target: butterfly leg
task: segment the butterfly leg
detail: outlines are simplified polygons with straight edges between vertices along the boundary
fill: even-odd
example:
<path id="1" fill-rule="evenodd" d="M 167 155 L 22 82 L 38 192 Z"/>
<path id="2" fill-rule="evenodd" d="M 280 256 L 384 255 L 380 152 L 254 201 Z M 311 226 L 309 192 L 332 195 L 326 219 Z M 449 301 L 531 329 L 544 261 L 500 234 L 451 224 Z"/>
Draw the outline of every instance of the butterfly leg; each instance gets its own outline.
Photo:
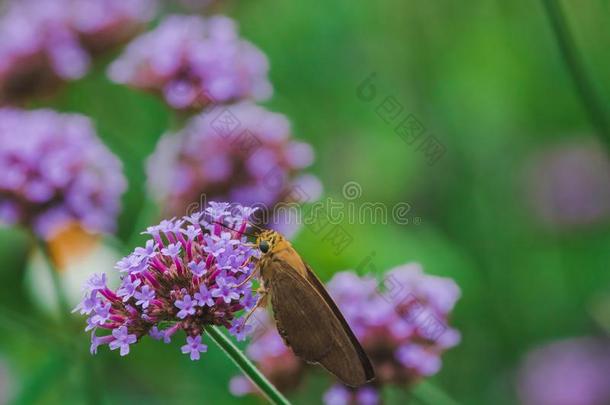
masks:
<path id="1" fill-rule="evenodd" d="M 254 307 L 249 311 L 244 320 L 243 326 L 244 325 L 246 325 L 249 319 L 252 315 L 259 307 L 262 308 L 266 307 L 268 300 L 268 290 L 262 286 L 257 289 L 257 293 L 259 294 L 259 297 Z"/>
<path id="2" fill-rule="evenodd" d="M 258 274 L 258 268 L 255 268 L 243 281 L 236 285 L 237 288 L 239 288 L 246 284 L 248 282 L 257 274 Z"/>

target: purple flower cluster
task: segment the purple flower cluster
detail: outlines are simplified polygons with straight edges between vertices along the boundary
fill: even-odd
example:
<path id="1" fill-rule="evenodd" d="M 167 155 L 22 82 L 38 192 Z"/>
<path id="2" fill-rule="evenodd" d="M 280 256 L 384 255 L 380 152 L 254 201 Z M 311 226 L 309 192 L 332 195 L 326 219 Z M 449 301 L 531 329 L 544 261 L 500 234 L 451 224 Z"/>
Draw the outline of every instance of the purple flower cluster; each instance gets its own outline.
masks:
<path id="1" fill-rule="evenodd" d="M 432 376 L 441 369 L 441 352 L 458 344 L 460 340 L 460 332 L 448 326 L 448 317 L 461 293 L 459 287 L 452 279 L 424 274 L 420 265 L 416 263 L 409 263 L 389 270 L 380 284 L 372 277 L 359 277 L 349 272 L 337 273 L 328 284 L 328 291 L 335 299 L 357 336 L 373 360 L 379 381 L 401 384 L 409 383 L 418 378 Z"/>
<path id="2" fill-rule="evenodd" d="M 271 112 L 248 101 L 212 110 L 194 117 L 183 131 L 163 136 L 147 165 L 149 189 L 170 215 L 185 211 L 190 203 L 200 201 L 202 194 L 210 199 L 234 201 L 247 205 L 258 205 L 271 208 L 280 201 L 284 201 L 296 189 L 303 200 L 314 200 L 318 198 L 321 186 L 316 178 L 310 175 L 298 175 L 299 171 L 312 163 L 314 157 L 311 146 L 307 143 L 295 141 L 291 135 L 290 123 L 284 115 Z"/>
<path id="3" fill-rule="evenodd" d="M 84 116 L 76 114 L 61 114 L 51 110 L 39 110 L 27 111 L 10 108 L 0 108 L 0 206 L 0 222 L 7 224 L 20 224 L 31 228 L 40 236 L 48 239 L 63 226 L 75 221 L 90 232 L 108 232 L 113 230 L 120 207 L 120 198 L 126 187 L 126 181 L 123 175 L 121 162 L 110 152 L 98 138 L 90 120 Z"/>
<path id="4" fill-rule="evenodd" d="M 323 400 L 326 405 L 346 405 L 350 404 L 369 405 L 380 403 L 380 387 L 385 384 L 409 385 L 421 378 L 436 374 L 441 368 L 440 356 L 445 350 L 459 344 L 460 333 L 448 326 L 448 317 L 460 295 L 460 290 L 453 280 L 424 274 L 419 264 L 411 263 L 389 270 L 381 284 L 373 277 L 360 277 L 351 272 L 342 272 L 335 275 L 327 285 L 329 293 L 333 297 L 369 356 L 376 370 L 377 378 L 372 384 L 356 390 L 339 384 L 333 385 L 324 395 Z M 281 387 L 291 388 L 297 385 L 304 367 L 282 343 L 281 338 L 266 316 L 256 312 L 255 317 L 257 324 L 252 336 L 256 337 L 248 348 L 248 354 L 274 382 L 281 382 Z M 241 377 L 236 377 L 231 384 L 231 391 L 238 396 L 255 390 Z"/>
<path id="5" fill-rule="evenodd" d="M 176 331 L 184 330 L 187 336 L 186 344 L 180 349 L 193 360 L 198 360 L 201 352 L 206 352 L 207 346 L 202 343 L 203 326 L 208 325 L 223 325 L 240 340 L 244 339 L 245 328 L 241 327 L 241 319 L 236 316 L 237 311 L 253 309 L 257 298 L 251 291 L 251 282 L 243 283 L 254 268 L 258 251 L 246 243 L 245 231 L 248 219 L 253 210 L 240 206 L 232 206 L 232 212 L 228 210 L 229 204 L 211 202 L 206 210 L 179 219 L 165 220 L 156 226 L 149 227 L 144 233 L 152 236 L 145 246 L 136 248 L 134 252 L 117 263 L 116 267 L 122 274 L 121 285 L 115 291 L 106 286 L 106 274 L 94 275 L 85 286 L 85 293 L 82 301 L 75 310 L 88 316 L 86 331 L 92 330 L 91 353 L 95 354 L 100 345 L 107 344 L 111 350 L 119 349 L 122 356 L 129 354 L 130 346 L 146 335 L 169 344 Z M 98 330 L 107 330 L 110 334 L 98 335 Z"/>
<path id="6" fill-rule="evenodd" d="M 610 160 L 604 147 L 598 141 L 586 138 L 563 142 L 546 149 L 532 157 L 525 173 L 529 199 L 534 211 L 543 223 L 552 227 L 565 228 L 590 225 L 608 221 L 610 213 Z"/>
<path id="7" fill-rule="evenodd" d="M 156 0 L 56 0 L 50 1 L 28 0 L 12 0 L 7 4 L 6 11 L 0 18 L 0 102 L 13 101 L 29 96 L 33 93 L 48 91 L 63 80 L 71 80 L 81 78 L 86 72 L 90 64 L 90 52 L 97 52 L 127 40 L 146 22 L 153 17 L 156 7 Z"/>
<path id="8" fill-rule="evenodd" d="M 519 397 L 523 405 L 602 405 L 610 403 L 610 341 L 590 338 L 577 338 L 555 342 L 536 349 L 528 354 L 521 368 L 518 381 Z"/>
<path id="9" fill-rule="evenodd" d="M 263 100 L 271 95 L 272 89 L 267 77 L 268 69 L 268 62 L 264 54 L 250 43 L 240 38 L 234 21 L 225 16 L 215 16 L 207 19 L 197 16 L 172 15 L 165 18 L 157 28 L 140 36 L 131 42 L 125 51 L 109 68 L 109 76 L 115 82 L 162 93 L 167 103 L 175 109 L 197 109 L 213 103 L 225 103 L 243 99 Z"/>

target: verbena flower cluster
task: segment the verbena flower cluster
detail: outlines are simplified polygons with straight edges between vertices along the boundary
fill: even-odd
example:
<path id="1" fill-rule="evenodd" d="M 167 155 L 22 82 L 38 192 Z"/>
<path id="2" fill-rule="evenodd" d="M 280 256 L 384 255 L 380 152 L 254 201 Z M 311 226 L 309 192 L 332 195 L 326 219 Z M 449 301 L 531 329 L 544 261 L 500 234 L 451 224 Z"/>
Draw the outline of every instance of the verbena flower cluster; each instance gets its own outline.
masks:
<path id="1" fill-rule="evenodd" d="M 271 112 L 248 101 L 237 104 L 216 108 L 210 112 L 201 114 L 193 118 L 181 132 L 164 135 L 147 163 L 147 170 L 149 189 L 170 215 L 185 212 L 190 203 L 200 203 L 203 195 L 209 199 L 233 201 L 248 205 L 258 204 L 270 207 L 285 199 L 297 187 L 303 200 L 313 200 L 318 198 L 321 186 L 315 177 L 297 173 L 311 164 L 314 158 L 313 150 L 309 144 L 293 140 L 289 120 L 284 115 Z"/>
<path id="2" fill-rule="evenodd" d="M 83 300 L 75 310 L 88 316 L 86 331 L 92 331 L 91 353 L 96 354 L 99 346 L 107 344 L 111 350 L 119 349 L 122 356 L 127 355 L 131 346 L 146 335 L 169 344 L 176 331 L 183 330 L 187 337 L 181 350 L 193 360 L 198 360 L 207 347 L 202 340 L 205 325 L 219 325 L 227 327 L 239 340 L 244 339 L 248 328 L 242 325 L 242 319 L 236 314 L 245 309 L 250 309 L 255 305 L 257 297 L 251 290 L 251 282 L 243 283 L 255 266 L 258 250 L 251 247 L 243 234 L 253 210 L 247 207 L 233 205 L 228 211 L 229 204 L 212 202 L 205 210 L 180 219 L 164 220 L 159 225 L 150 227 L 144 233 L 151 236 L 144 246 L 136 248 L 133 253 L 118 262 L 115 268 L 123 274 L 121 284 L 116 290 L 107 287 L 105 274 L 95 274 L 86 285 Z"/>
<path id="3" fill-rule="evenodd" d="M 588 138 L 580 137 L 573 140 L 568 140 L 547 148 L 532 156 L 525 172 L 528 195 L 534 213 L 542 223 L 553 228 L 568 229 L 593 225 L 608 221 L 610 217 L 610 160 L 604 146 L 599 141 Z"/>
<path id="4" fill-rule="evenodd" d="M 90 52 L 99 52 L 127 40 L 137 32 L 141 26 L 153 17 L 156 9 L 156 0 L 54 0 L 50 1 L 30 0 L 13 0 L 8 2 L 5 13 L 0 17 L 0 103 L 16 101 L 32 95 L 50 90 L 63 80 L 71 80 L 81 78 L 90 66 Z"/>
<path id="5" fill-rule="evenodd" d="M 213 103 L 225 103 L 242 99 L 264 100 L 272 94 L 272 88 L 267 78 L 268 62 L 264 54 L 250 43 L 240 38 L 234 21 L 225 16 L 215 16 L 207 19 L 197 16 L 172 15 L 165 18 L 157 28 L 138 37 L 129 44 L 125 51 L 109 68 L 109 76 L 113 81 L 138 88 L 162 93 L 167 103 L 175 109 L 198 109 Z"/>
<path id="6" fill-rule="evenodd" d="M 0 108 L 0 206 L 0 222 L 7 224 L 20 224 L 31 228 L 40 236 L 48 239 L 61 227 L 71 222 L 76 222 L 90 232 L 109 232 L 113 230 L 120 207 L 120 198 L 126 187 L 126 181 L 123 175 L 121 162 L 105 146 L 98 138 L 90 120 L 86 117 L 78 114 L 61 114 L 47 109 L 28 111 L 10 108 Z"/>
<path id="7" fill-rule="evenodd" d="M 528 353 L 521 367 L 518 378 L 518 391 L 521 404 L 527 405 L 601 405 L 610 403 L 610 342 L 606 339 L 586 338 L 567 339 L 555 342 L 539 347 Z"/>
<path id="8" fill-rule="evenodd" d="M 356 390 L 336 383 L 323 396 L 324 403 L 328 405 L 356 404 L 365 405 L 380 403 L 380 389 L 383 384 L 409 385 L 424 377 L 435 375 L 441 368 L 441 356 L 444 351 L 458 344 L 460 340 L 460 332 L 448 326 L 448 317 L 460 295 L 460 289 L 453 280 L 424 274 L 419 264 L 411 263 L 390 270 L 381 283 L 373 277 L 360 277 L 351 272 L 342 272 L 335 275 L 327 285 L 328 290 L 342 312 L 373 363 L 378 378 L 371 384 Z M 303 374 L 304 366 L 282 342 L 281 338 L 267 316 L 260 316 L 257 311 L 254 325 L 253 340 L 247 350 L 249 355 L 272 381 L 285 389 L 295 387 Z M 235 377 L 231 383 L 231 391 L 239 396 L 254 391 L 252 385 L 242 377 Z"/>

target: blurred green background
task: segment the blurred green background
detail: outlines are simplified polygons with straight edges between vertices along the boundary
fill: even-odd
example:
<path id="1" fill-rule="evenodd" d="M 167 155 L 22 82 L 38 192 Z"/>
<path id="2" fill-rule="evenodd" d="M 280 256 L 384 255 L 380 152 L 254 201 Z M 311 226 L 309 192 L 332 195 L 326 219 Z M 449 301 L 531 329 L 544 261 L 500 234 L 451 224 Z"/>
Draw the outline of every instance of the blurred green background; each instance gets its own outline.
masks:
<path id="1" fill-rule="evenodd" d="M 607 224 L 558 231 L 543 226 L 529 207 L 523 193 L 524 165 L 532 153 L 563 139 L 598 135 L 574 86 L 541 1 L 399 1 L 357 2 L 342 0 L 295 2 L 259 0 L 227 3 L 224 12 L 238 21 L 242 33 L 269 56 L 274 97 L 265 105 L 290 117 L 296 137 L 312 143 L 317 157 L 313 171 L 323 181 L 326 195 L 340 200 L 343 184 L 354 180 L 362 186 L 361 202 L 410 203 L 420 225 L 344 224 L 355 240 L 341 255 L 305 227 L 293 244 L 325 281 L 336 271 L 356 268 L 369 253 L 375 252 L 373 263 L 378 272 L 409 261 L 421 261 L 426 272 L 455 278 L 463 293 L 451 320 L 463 336 L 462 344 L 443 355 L 443 369 L 432 381 L 461 404 L 515 404 L 514 373 L 523 354 L 536 345 L 556 338 L 603 333 L 593 314 L 599 297 L 609 293 L 610 232 Z M 95 359 L 87 354 L 88 334 L 74 330 L 78 342 L 65 341 L 56 323 L 34 307 L 23 287 L 28 247 L 26 237 L 12 228 L 0 233 L 0 305 L 7 311 L 0 336 L 0 359 L 10 367 L 20 403 L 85 403 L 93 390 L 101 392 L 106 403 L 192 404 L 261 403 L 260 398 L 232 398 L 226 383 L 238 370 L 214 347 L 196 363 L 177 353 L 180 341 L 168 346 L 146 340 L 134 347 L 128 359 L 102 349 Z M 103 72 L 115 54 L 100 60 L 85 79 L 69 84 L 55 99 L 35 104 L 90 115 L 105 143 L 123 160 L 129 181 L 118 236 L 125 241 L 134 229 L 139 210 L 146 205 L 144 161 L 172 122 L 171 113 L 158 98 L 110 83 Z M 564 2 L 564 10 L 585 66 L 604 105 L 610 101 L 609 1 Z M 447 147 L 444 157 L 431 167 L 423 154 L 402 141 L 374 110 L 384 96 L 393 96 Z M 321 375 L 310 379 L 292 399 L 301 404 L 319 403 L 324 380 Z M 357 86 L 374 71 L 378 98 L 368 104 L 356 96 Z"/>

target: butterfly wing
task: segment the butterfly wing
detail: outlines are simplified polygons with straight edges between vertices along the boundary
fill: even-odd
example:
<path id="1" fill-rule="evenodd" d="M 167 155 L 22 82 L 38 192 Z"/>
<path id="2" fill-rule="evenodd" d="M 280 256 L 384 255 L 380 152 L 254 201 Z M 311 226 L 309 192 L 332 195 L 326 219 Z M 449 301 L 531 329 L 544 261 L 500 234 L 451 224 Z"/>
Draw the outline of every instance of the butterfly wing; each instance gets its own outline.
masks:
<path id="1" fill-rule="evenodd" d="M 367 356 L 337 307 L 313 272 L 303 264 L 305 271 L 295 269 L 284 261 L 274 260 L 272 265 L 279 267 L 274 269 L 273 276 L 268 278 L 265 283 L 271 295 L 272 305 L 279 333 L 293 350 L 296 355 L 311 363 L 318 363 L 340 379 L 345 384 L 351 386 L 360 386 L 374 378 L 374 371 Z"/>

